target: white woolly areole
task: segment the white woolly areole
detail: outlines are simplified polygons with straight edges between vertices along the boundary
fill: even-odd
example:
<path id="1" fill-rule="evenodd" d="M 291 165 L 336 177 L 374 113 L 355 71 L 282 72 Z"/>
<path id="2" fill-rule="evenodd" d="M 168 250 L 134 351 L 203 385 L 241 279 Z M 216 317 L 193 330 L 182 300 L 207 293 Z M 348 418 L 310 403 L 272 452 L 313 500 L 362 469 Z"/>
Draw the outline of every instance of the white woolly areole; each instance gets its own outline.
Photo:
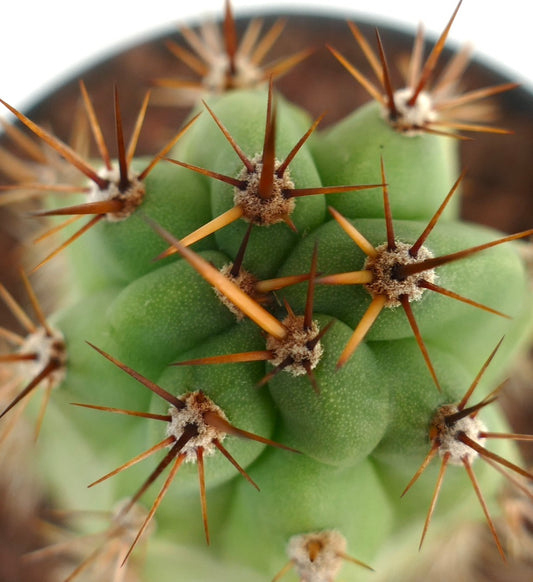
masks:
<path id="1" fill-rule="evenodd" d="M 224 47 L 220 47 L 220 50 L 209 55 L 209 70 L 203 78 L 202 82 L 207 91 L 214 93 L 223 93 L 229 88 L 252 88 L 264 83 L 265 76 L 261 69 L 252 63 L 250 59 L 237 54 L 234 60 L 235 71 L 230 71 L 230 61 L 224 50 Z"/>
<path id="2" fill-rule="evenodd" d="M 281 222 L 295 210 L 295 198 L 284 196 L 283 191 L 294 189 L 294 184 L 290 177 L 290 173 L 287 168 L 281 178 L 274 174 L 272 197 L 264 199 L 259 196 L 258 191 L 263 165 L 262 160 L 262 154 L 257 154 L 250 160 L 254 166 L 254 171 L 250 172 L 245 167 L 238 176 L 238 179 L 247 183 L 243 189 L 235 188 L 234 193 L 234 204 L 242 209 L 244 220 L 260 226 L 266 226 Z M 280 166 L 281 162 L 276 158 L 274 168 L 276 169 Z"/>
<path id="3" fill-rule="evenodd" d="M 123 203 L 123 207 L 119 211 L 106 214 L 106 219 L 111 222 L 118 222 L 124 220 L 130 216 L 143 201 L 145 194 L 145 187 L 143 182 L 138 180 L 137 174 L 130 169 L 128 172 L 128 178 L 129 186 L 125 191 L 121 192 L 118 186 L 120 179 L 120 173 L 119 168 L 103 168 L 98 173 L 99 176 L 109 181 L 107 188 L 101 189 L 96 183 L 91 182 L 90 190 L 88 194 L 88 202 L 99 202 L 113 200 L 119 200 Z"/>
<path id="4" fill-rule="evenodd" d="M 333 582 L 342 566 L 343 560 L 342 556 L 346 550 L 346 538 L 336 530 L 327 530 L 319 532 L 297 535 L 290 538 L 287 548 L 287 552 L 302 582 Z"/>
<path id="5" fill-rule="evenodd" d="M 172 418 L 167 427 L 166 436 L 171 436 L 178 440 L 183 434 L 185 428 L 192 425 L 197 429 L 197 435 L 190 438 L 179 453 L 185 453 L 185 462 L 197 462 L 197 451 L 199 447 L 203 448 L 204 456 L 212 456 L 217 450 L 214 441 L 222 442 L 227 434 L 205 422 L 204 416 L 207 412 L 214 413 L 223 419 L 228 420 L 222 409 L 200 391 L 194 391 L 178 397 L 186 406 L 180 409 L 174 406 L 170 406 L 169 413 Z"/>
<path id="6" fill-rule="evenodd" d="M 257 278 L 247 271 L 241 268 L 237 276 L 232 275 L 231 270 L 233 267 L 233 263 L 228 263 L 221 268 L 220 271 L 227 279 L 234 283 L 251 298 L 256 298 L 257 294 L 256 288 Z M 236 316 L 237 321 L 241 321 L 244 317 L 244 313 L 222 293 L 217 288 L 213 288 L 216 295 L 223 305 L 224 305 Z"/>
<path id="7" fill-rule="evenodd" d="M 54 360 L 57 362 L 57 367 L 47 375 L 47 383 L 53 388 L 59 386 L 64 380 L 66 373 L 66 366 L 67 358 L 63 333 L 56 329 L 50 329 L 50 335 L 43 327 L 39 327 L 35 332 L 28 334 L 24 343 L 18 352 L 20 354 L 35 354 L 35 359 L 31 360 L 25 360 L 19 363 L 19 375 L 23 378 L 25 382 L 29 382 L 36 377 Z"/>
<path id="8" fill-rule="evenodd" d="M 402 280 L 393 279 L 393 268 L 397 265 L 417 264 L 426 259 L 433 258 L 433 254 L 424 245 L 419 249 L 416 257 L 410 256 L 409 251 L 412 245 L 395 240 L 396 249 L 392 250 L 387 249 L 389 244 L 385 243 L 376 248 L 377 253 L 376 257 L 368 257 L 363 268 L 372 272 L 373 280 L 365 286 L 372 296 L 383 295 L 387 298 L 385 307 L 397 307 L 401 305 L 399 299 L 400 295 L 407 295 L 410 302 L 417 301 L 421 299 L 425 289 L 418 286 L 419 282 L 423 280 L 433 284 L 437 278 L 435 270 L 431 269 L 409 276 Z"/>
<path id="9" fill-rule="evenodd" d="M 446 417 L 454 414 L 459 411 L 456 405 L 445 405 L 440 407 L 433 421 L 432 425 L 437 433 L 434 438 L 439 444 L 439 454 L 441 458 L 448 453 L 450 454 L 449 463 L 455 465 L 462 466 L 465 459 L 470 465 L 479 454 L 459 439 L 460 434 L 463 433 L 478 444 L 483 446 L 486 439 L 478 435 L 488 430 L 483 422 L 476 416 L 467 416 L 458 420 L 450 425 L 446 424 Z"/>
<path id="10" fill-rule="evenodd" d="M 287 334 L 282 340 L 269 335 L 265 347 L 273 352 L 273 358 L 268 361 L 274 366 L 278 366 L 289 358 L 293 361 L 282 369 L 289 372 L 294 376 L 302 375 L 308 373 L 303 363 L 309 363 L 311 369 L 315 368 L 323 354 L 323 347 L 319 341 L 310 349 L 307 345 L 314 340 L 320 331 L 317 323 L 313 321 L 308 329 L 304 329 L 304 316 L 299 316 L 289 315 L 282 322 L 287 330 Z"/>
<path id="11" fill-rule="evenodd" d="M 394 92 L 393 97 L 397 115 L 396 119 L 392 117 L 390 108 L 386 104 L 382 110 L 382 115 L 391 126 L 410 137 L 416 136 L 422 134 L 425 127 L 433 122 L 438 121 L 438 114 L 434 107 L 432 99 L 429 93 L 421 91 L 418 95 L 414 105 L 407 104 L 413 95 L 413 88 L 403 88 Z"/>

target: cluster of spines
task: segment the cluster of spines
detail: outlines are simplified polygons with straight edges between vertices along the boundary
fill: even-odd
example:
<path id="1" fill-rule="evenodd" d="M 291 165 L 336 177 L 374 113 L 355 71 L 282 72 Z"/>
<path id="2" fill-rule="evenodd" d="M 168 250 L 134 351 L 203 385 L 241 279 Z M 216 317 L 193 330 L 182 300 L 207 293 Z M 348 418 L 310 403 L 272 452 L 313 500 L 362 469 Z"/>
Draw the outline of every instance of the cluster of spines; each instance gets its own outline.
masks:
<path id="1" fill-rule="evenodd" d="M 304 188 L 296 188 L 288 178 L 289 165 L 317 127 L 322 117 L 318 118 L 298 141 L 282 162 L 276 159 L 275 144 L 277 126 L 275 105 L 273 101 L 273 86 L 270 78 L 267 105 L 263 151 L 251 157 L 246 154 L 235 141 L 227 129 L 208 105 L 204 102 L 206 108 L 243 164 L 243 171 L 237 178 L 195 166 L 179 160 L 169 159 L 168 161 L 233 186 L 235 190 L 234 207 L 212 220 L 181 240 L 182 244 L 189 246 L 241 218 L 252 224 L 259 226 L 267 226 L 283 221 L 295 232 L 296 228 L 290 216 L 294 209 L 294 201 L 299 197 L 357 191 L 376 188 L 380 184 L 327 186 Z M 167 251 L 161 254 L 159 258 L 163 258 L 177 252 L 171 246 Z"/>
<path id="2" fill-rule="evenodd" d="M 0 296 L 23 328 L 26 335 L 1 327 L 0 335 L 13 345 L 13 352 L 0 356 L 0 363 L 18 366 L 18 371 L 14 372 L 12 380 L 3 389 L 3 406 L 0 415 L 0 420 L 19 403 L 27 404 L 29 398 L 39 386 L 45 386 L 45 393 L 34 435 L 37 439 L 52 390 L 61 384 L 64 379 L 68 360 L 67 351 L 62 333 L 50 324 L 44 314 L 36 296 L 25 273 L 21 270 L 21 276 L 37 320 L 35 323 L 4 286 L 0 284 Z M 1 441 L 6 438 L 14 426 L 13 422 L 2 430 Z M 23 412 L 24 406 L 20 406 L 14 421 Z M 25 387 L 21 390 L 15 393 L 21 383 Z"/>
<path id="3" fill-rule="evenodd" d="M 81 193 L 89 196 L 89 202 L 54 210 L 38 211 L 36 216 L 70 216 L 66 221 L 49 229 L 39 240 L 46 238 L 71 224 L 84 216 L 91 216 L 90 220 L 36 266 L 33 270 L 37 270 L 105 218 L 112 221 L 120 221 L 126 219 L 141 205 L 145 195 L 144 180 L 195 121 L 196 117 L 192 118 L 154 157 L 140 173 L 133 172 L 131 166 L 149 102 L 149 91 L 145 96 L 129 144 L 125 143 L 118 91 L 115 86 L 114 93 L 114 103 L 118 159 L 116 167 L 114 166 L 92 103 L 84 83 L 80 81 L 80 88 L 91 129 L 101 157 L 104 170 L 99 170 L 86 160 L 75 150 L 4 101 L 0 100 L 26 127 L 90 181 L 91 185 L 87 186 L 79 183 L 71 184 L 49 184 L 42 188 L 32 183 L 22 183 L 15 185 L 16 189 L 23 191 L 30 190 L 42 195 L 42 192 Z"/>
<path id="4" fill-rule="evenodd" d="M 395 90 L 385 51 L 379 32 L 375 31 L 379 54 L 377 56 L 354 22 L 348 24 L 357 43 L 363 52 L 379 84 L 378 87 L 338 51 L 333 46 L 327 46 L 333 55 L 362 86 L 374 100 L 383 106 L 384 116 L 394 129 L 408 135 L 417 135 L 422 132 L 463 139 L 467 139 L 459 132 L 477 132 L 506 134 L 508 130 L 474 122 L 484 120 L 490 112 L 479 105 L 479 101 L 517 87 L 517 83 L 508 83 L 471 91 L 461 94 L 459 85 L 469 60 L 468 50 L 459 51 L 436 80 L 437 66 L 445 46 L 448 35 L 462 2 L 460 0 L 449 21 L 424 63 L 422 63 L 424 38 L 422 26 L 418 29 L 405 80 L 406 86 Z M 465 121 L 473 117 L 473 121 Z"/>
<path id="5" fill-rule="evenodd" d="M 221 443 L 227 434 L 296 452 L 296 450 L 268 439 L 233 426 L 219 407 L 202 392 L 188 393 L 180 397 L 175 396 L 102 350 L 91 344 L 90 345 L 102 355 L 170 405 L 169 413 L 164 415 L 77 403 L 78 406 L 165 422 L 168 426 L 166 438 L 121 466 L 89 485 L 90 487 L 102 482 L 165 448 L 169 449 L 165 456 L 121 511 L 125 515 L 139 500 L 151 484 L 171 465 L 170 471 L 148 514 L 139 529 L 124 559 L 124 563 L 148 526 L 181 465 L 186 461 L 193 461 L 197 463 L 199 480 L 202 512 L 206 541 L 210 540 L 207 515 L 207 506 L 204 467 L 204 455 L 212 454 L 218 449 L 228 460 L 255 488 L 260 489 L 257 485 Z M 174 426 L 174 421 L 181 416 L 185 417 L 185 421 L 178 423 L 179 431 Z"/>
<path id="6" fill-rule="evenodd" d="M 165 254 L 180 253 L 211 284 L 242 313 L 254 320 L 272 339 L 283 340 L 289 333 L 286 324 L 273 316 L 254 298 L 186 247 L 244 215 L 242 207 L 236 205 L 232 210 L 180 241 L 151 221 L 152 226 L 171 245 Z M 308 297 L 301 323 L 303 330 L 312 328 L 313 295 L 315 284 L 365 284 L 373 297 L 370 307 L 338 361 L 339 367 L 345 364 L 390 298 L 384 293 L 372 293 L 376 270 L 366 266 L 360 272 L 328 275 L 316 274 L 316 246 L 310 272 L 282 282 L 263 282 L 263 292 L 308 279 Z M 329 48 L 338 59 L 367 89 L 375 98 L 387 107 L 389 120 L 400 131 L 420 130 L 432 133 L 443 133 L 434 121 L 406 128 L 401 124 L 383 47 L 378 34 L 379 60 L 353 24 L 352 32 L 384 86 L 386 97 L 355 69 L 335 49 Z M 424 275 L 435 268 L 505 242 L 531 236 L 533 229 L 442 257 L 428 258 L 397 267 L 392 277 L 399 280 L 419 275 L 414 287 L 432 290 L 501 316 L 505 314 L 439 287 Z M 320 118 L 316 120 L 283 162 L 276 163 L 275 148 L 276 115 L 270 80 L 264 147 L 261 157 L 262 170 L 259 180 L 259 195 L 263 200 L 272 197 L 275 179 L 283 177 L 291 161 L 318 125 Z M 51 211 L 39 212 L 40 216 L 73 215 L 75 219 L 87 214 L 94 215 L 87 224 L 36 267 L 41 266 L 107 215 L 123 212 L 125 203 L 117 197 Z M 109 187 L 109 179 L 102 176 L 73 150 L 10 106 L 2 101 L 29 129 L 77 168 L 103 192 Z M 148 93 L 144 100 L 129 147 L 125 148 L 117 90 L 115 100 L 118 159 L 117 188 L 123 194 L 131 185 L 130 166 L 148 102 Z M 411 71 L 412 94 L 407 104 L 411 108 L 427 86 L 443 48 L 450 27 L 461 3 L 423 67 L 419 64 L 422 42 L 421 34 L 417 35 Z M 150 521 L 184 457 L 180 450 L 195 435 L 186 433 L 183 442 L 179 439 L 127 506 L 125 513 L 168 465 L 174 460 L 173 469 L 124 559 L 126 559 Z M 317 194 L 352 191 L 381 186 L 383 191 L 387 232 L 386 253 L 397 249 L 384 169 L 382 164 L 382 184 L 323 187 L 305 190 L 293 190 L 286 198 Z M 408 293 L 401 293 L 395 298 L 404 309 L 418 344 L 436 385 L 441 388 L 413 314 Z M 81 83 L 81 90 L 90 124 L 105 167 L 111 171 L 111 161 L 85 87 Z M 184 362 L 179 365 L 265 360 L 274 360 L 273 349 L 247 354 L 230 355 Z M 330 209 L 332 216 L 369 258 L 375 258 L 378 252 L 337 210 Z M 231 72 L 236 70 L 236 35 L 230 5 L 226 2 L 225 45 Z M 458 186 L 463 174 L 458 180 L 420 237 L 407 252 L 414 260 Z M 206 108 L 248 171 L 253 174 L 255 161 L 245 155 L 206 102 Z M 511 88 L 510 84 L 450 99 L 444 109 L 466 104 Z M 242 189 L 244 180 L 223 175 L 176 160 L 169 161 Z M 178 400 L 99 349 L 103 355 L 165 399 L 172 398 L 176 407 Z M 17 189 L 60 192 L 87 192 L 86 188 L 75 185 L 38 186 L 28 183 L 17 185 Z M 179 138 L 193 124 L 194 118 L 152 161 L 135 179 L 141 181 L 167 154 Z M 490 131 L 501 133 L 505 130 L 447 121 L 443 125 L 453 131 L 449 135 L 456 136 L 455 131 Z M 203 458 L 197 450 L 204 525 L 208 538 Z M 219 419 L 217 423 L 228 433 L 255 439 L 272 445 L 283 446 L 239 430 Z M 275 69 L 267 69 L 261 82 L 287 69 L 305 56 L 303 52 Z M 241 270 L 247 241 L 253 220 L 249 219 L 250 225 L 231 273 L 235 277 Z M 168 439 L 98 481 L 105 479 L 169 444 Z M 192 54 L 177 50 L 178 56 L 202 74 L 206 75 L 205 63 L 200 67 Z M 49 372 L 41 378 L 42 373 L 9 405 L 4 414 L 34 389 Z M 266 383 L 271 377 L 294 363 L 294 356 L 286 356 L 261 383 Z M 424 530 L 424 536 L 435 504 L 447 461 L 443 461 L 442 469 Z M 503 551 L 475 481 L 472 480 L 501 554 Z M 96 409 L 155 418 L 157 415 L 86 405 Z M 319 390 L 308 360 L 304 360 L 302 367 L 318 394 Z M 500 462 L 470 441 L 466 443 L 486 460 Z M 465 404 L 480 376 L 457 407 L 464 417 Z M 328 328 L 313 333 L 311 352 Z M 450 73 L 440 85 L 455 85 L 458 78 Z M 466 65 L 462 56 L 451 68 L 457 72 Z M 493 400 L 487 399 L 474 410 L 467 409 L 469 417 Z M 422 469 L 438 451 L 432 436 L 432 450 Z M 286 212 L 280 218 L 293 228 L 290 213 Z M 506 465 L 529 479 L 530 474 L 513 465 Z M 254 60 L 268 48 L 268 42 L 260 50 L 256 48 Z M 505 435 L 506 438 L 531 439 L 522 435 Z M 297 317 L 286 303 L 289 319 Z M 191 46 L 198 46 L 193 36 L 188 36 Z M 224 89 L 233 88 L 231 81 L 226 80 Z M 255 24 L 250 37 L 259 34 Z M 169 417 L 160 415 L 157 419 L 169 422 Z M 233 464 L 249 479 L 243 469 Z M 420 470 L 408 487 L 419 477 Z M 483 438 L 496 435 L 483 433 Z"/>
<path id="7" fill-rule="evenodd" d="M 501 345 L 503 337 L 491 353 L 458 403 L 446 404 L 439 407 L 430 423 L 429 436 L 431 448 L 421 465 L 404 490 L 402 496 L 409 490 L 437 455 L 441 456 L 441 466 L 421 537 L 420 546 L 423 542 L 437 502 L 446 469 L 450 465 L 459 465 L 465 468 L 481 506 L 501 557 L 505 561 L 505 553 L 472 467 L 472 462 L 478 456 L 495 469 L 503 474 L 511 483 L 519 488 L 533 501 L 533 495 L 527 487 L 504 469 L 508 469 L 529 481 L 533 480 L 533 474 L 484 447 L 485 439 L 506 439 L 518 441 L 533 441 L 533 435 L 489 432 L 478 418 L 478 412 L 495 401 L 501 385 L 475 405 L 467 406 L 469 400 L 479 383 L 482 377 Z"/>
<path id="8" fill-rule="evenodd" d="M 230 1 L 226 0 L 222 37 L 217 24 L 207 21 L 201 28 L 199 34 L 187 27 L 181 27 L 181 33 L 192 51 L 170 40 L 166 44 L 167 48 L 182 63 L 201 78 L 193 81 L 181 78 L 160 78 L 155 80 L 155 86 L 176 90 L 171 103 L 190 104 L 189 100 L 195 102 L 205 93 L 220 94 L 233 89 L 251 88 L 260 86 L 272 78 L 279 78 L 311 54 L 312 49 L 305 49 L 266 65 L 261 64 L 268 52 L 274 47 L 286 24 L 285 19 L 278 19 L 268 31 L 261 37 L 262 19 L 252 19 L 239 43 L 237 29 Z"/>
<path id="9" fill-rule="evenodd" d="M 36 524 L 36 528 L 44 538 L 50 540 L 49 545 L 27 553 L 24 557 L 26 563 L 42 564 L 62 558 L 65 562 L 74 555 L 79 562 L 61 582 L 73 582 L 81 579 L 86 573 L 94 578 L 105 579 L 111 582 L 120 582 L 129 576 L 132 571 L 124 561 L 138 530 L 146 518 L 146 509 L 137 503 L 126 513 L 122 510 L 130 504 L 130 498 L 119 501 L 111 511 L 97 512 L 99 511 L 52 512 Z M 85 522 L 92 518 L 102 520 L 108 525 L 95 533 L 77 535 L 70 525 L 79 521 Z M 67 522 L 68 527 L 63 523 Z"/>

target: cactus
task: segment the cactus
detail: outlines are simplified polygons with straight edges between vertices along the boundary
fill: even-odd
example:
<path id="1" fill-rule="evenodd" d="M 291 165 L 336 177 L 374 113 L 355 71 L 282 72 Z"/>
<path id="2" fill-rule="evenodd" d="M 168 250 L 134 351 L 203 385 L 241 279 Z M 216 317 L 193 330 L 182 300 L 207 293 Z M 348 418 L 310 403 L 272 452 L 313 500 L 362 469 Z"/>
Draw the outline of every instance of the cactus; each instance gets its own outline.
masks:
<path id="1" fill-rule="evenodd" d="M 254 20 L 239 41 L 230 4 L 226 1 L 223 42 L 211 23 L 199 32 L 183 29 L 186 46 L 171 41 L 167 47 L 201 77 L 197 82 L 159 78 L 154 84 L 190 107 L 189 118 L 152 157 L 136 157 L 136 147 L 150 100 L 146 93 L 128 145 L 124 137 L 119 86 L 113 91 L 117 158 L 113 160 L 87 87 L 80 81 L 83 127 L 70 145 L 2 100 L 23 127 L 7 129 L 27 157 L 2 189 L 0 203 L 18 205 L 34 197 L 40 208 L 33 214 L 51 221 L 40 242 L 64 235 L 64 241 L 42 252 L 29 275 L 20 271 L 34 316 L 1 284 L 0 295 L 24 330 L 0 329 L 5 344 L 0 432 L 6 461 L 28 419 L 36 428 L 30 464 L 54 507 L 71 516 L 90 507 L 108 522 L 102 530 L 81 523 L 81 535 L 73 540 L 48 523 L 39 548 L 22 557 L 25 564 L 64 556 L 53 580 L 219 580 L 329 582 L 336 580 L 412 580 L 419 546 L 428 557 L 469 521 L 484 519 L 492 537 L 492 550 L 505 561 L 508 549 L 493 520 L 503 477 L 524 494 L 533 475 L 523 467 L 512 441 L 533 440 L 532 436 L 511 433 L 495 401 L 506 373 L 528 338 L 533 312 L 522 250 L 533 229 L 508 235 L 461 220 L 458 201 L 468 171 L 459 167 L 461 141 L 476 132 L 507 133 L 485 122 L 485 99 L 515 87 L 511 83 L 460 94 L 458 86 L 467 58 L 460 51 L 440 76 L 434 75 L 459 6 L 423 63 L 423 37 L 417 34 L 405 87 L 395 88 L 380 33 L 375 50 L 353 22 L 354 51 L 363 50 L 376 82 L 331 45 L 325 49 L 373 98 L 327 129 L 276 90 L 276 78 L 314 55 L 307 47 L 273 64 L 261 65 L 283 28 L 278 22 L 260 38 L 260 23 Z M 59 308 L 46 314 L 31 281 L 62 260 Z M 90 129 L 101 159 L 90 159 L 84 146 Z"/>

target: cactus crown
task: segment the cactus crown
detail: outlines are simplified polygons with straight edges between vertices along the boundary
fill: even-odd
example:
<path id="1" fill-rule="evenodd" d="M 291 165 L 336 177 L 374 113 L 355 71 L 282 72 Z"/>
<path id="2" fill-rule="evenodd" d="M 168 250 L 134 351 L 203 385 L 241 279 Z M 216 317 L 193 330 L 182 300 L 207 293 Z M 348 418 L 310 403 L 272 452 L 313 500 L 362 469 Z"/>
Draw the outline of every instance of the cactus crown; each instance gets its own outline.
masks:
<path id="1" fill-rule="evenodd" d="M 0 441 L 8 451 L 22 408 L 37 420 L 42 460 L 35 463 L 52 501 L 73 512 L 81 498 L 113 513 L 101 545 L 81 559 L 65 580 L 172 580 L 177 569 L 192 580 L 275 580 L 294 575 L 302 582 L 365 581 L 371 563 L 377 580 L 413 580 L 411 564 L 401 573 L 395 567 L 393 545 L 411 557 L 413 528 L 426 537 L 431 521 L 439 521 L 434 546 L 473 511 L 462 480 L 446 470 L 450 466 L 464 467 L 501 558 L 507 551 L 489 507 L 497 497 L 500 473 L 523 492 L 533 475 L 521 467 L 509 442 L 533 437 L 506 431 L 493 386 L 524 343 L 533 315 L 524 264 L 518 252 L 533 229 L 507 235 L 461 221 L 457 204 L 467 171 L 457 172 L 459 148 L 469 132 L 508 133 L 490 125 L 479 101 L 515 87 L 510 83 L 460 94 L 458 87 L 469 57 L 463 50 L 436 77 L 437 67 L 461 1 L 425 61 L 421 28 L 417 34 L 403 88 L 395 89 L 382 37 L 376 34 L 377 53 L 353 22 L 347 25 L 378 83 L 329 43 L 328 50 L 374 99 L 326 129 L 319 129 L 324 113 L 311 122 L 306 112 L 282 96 L 274 82 L 313 54 L 307 47 L 267 66 L 262 64 L 282 33 L 285 21 L 278 21 L 261 37 L 262 22 L 253 19 L 241 38 L 228 0 L 221 32 L 213 23 L 196 30 L 182 28 L 182 42 L 168 41 L 167 48 L 201 79 L 192 81 L 168 77 L 154 81 L 161 100 L 192 104 L 187 122 L 147 160 L 136 152 L 152 92 L 145 93 L 127 146 L 118 89 L 112 90 L 117 159 L 112 159 L 87 86 L 79 82 L 86 128 L 69 145 L 2 100 L 25 129 L 7 128 L 12 139 L 22 145 L 24 159 L 0 193 L 0 205 L 38 200 L 37 216 L 50 221 L 39 242 L 67 232 L 65 240 L 32 269 L 43 275 L 61 253 L 66 287 L 56 311 L 46 318 L 26 275 L 22 275 L 36 318 L 35 324 L 3 284 L 0 296 L 26 333 L 0 328 L 0 337 L 9 347 L 0 364 L 18 367 L 1 392 Z M 29 396 L 44 386 L 50 421 L 29 402 Z M 26 559 L 39 560 L 61 552 L 47 539 Z M 442 459 L 435 486 L 427 489 L 425 472 L 437 455 Z M 405 494 L 416 484 L 424 502 L 411 503 Z M 149 541 L 145 562 L 136 559 L 140 540 Z M 89 132 L 101 161 L 86 156 Z M 477 457 L 498 471 L 472 471 Z M 160 490 L 147 502 L 153 484 L 165 474 Z M 476 388 L 482 396 L 478 404 L 466 406 Z M 73 224 L 85 215 L 90 219 L 77 231 Z M 489 358 L 479 368 L 479 355 L 491 350 Z M 502 446 L 488 449 L 490 438 Z M 436 511 L 437 499 L 448 511 Z M 74 203 L 58 202 L 66 194 Z"/>

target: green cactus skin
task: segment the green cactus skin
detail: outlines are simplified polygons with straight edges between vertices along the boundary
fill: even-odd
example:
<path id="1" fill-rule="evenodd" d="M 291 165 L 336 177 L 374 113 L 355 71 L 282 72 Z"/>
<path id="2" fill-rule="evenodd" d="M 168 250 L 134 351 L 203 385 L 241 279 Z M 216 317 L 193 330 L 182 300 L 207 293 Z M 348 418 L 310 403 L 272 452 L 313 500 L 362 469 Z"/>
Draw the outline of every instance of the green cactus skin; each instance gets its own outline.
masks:
<path id="1" fill-rule="evenodd" d="M 142 211 L 167 228 L 173 228 L 176 236 L 185 236 L 190 230 L 203 224 L 210 216 L 209 194 L 202 178 L 192 173 L 160 162 L 145 180 L 147 194 L 142 206 Z M 92 254 L 100 259 L 98 268 L 103 270 L 107 280 L 115 280 L 119 286 L 132 281 L 161 266 L 152 260 L 167 247 L 159 237 L 151 236 L 152 232 L 139 215 L 134 214 L 126 221 L 117 223 L 105 222 L 97 236 L 92 232 L 88 233 L 87 244 L 91 246 Z M 197 250 L 205 250 L 215 248 L 205 242 L 200 242 Z M 146 166 L 146 159 L 144 163 L 138 164 L 139 168 Z M 180 184 L 180 191 L 176 192 L 176 184 Z"/>
<path id="2" fill-rule="evenodd" d="M 221 443 L 233 461 L 217 450 L 205 457 L 205 472 L 187 456 L 155 512 L 153 533 L 139 525 L 121 546 L 123 555 L 146 540 L 148 548 L 147 562 L 137 564 L 135 553 L 126 563 L 146 580 L 175 581 L 177 570 L 193 581 L 270 581 L 293 558 L 285 553 L 289 538 L 334 529 L 347 540 L 347 554 L 373 567 L 376 573 L 346 562 L 341 571 L 342 581 L 389 580 L 394 545 L 414 558 L 439 469 L 436 461 L 405 496 L 400 496 L 431 447 L 432 418 L 441 405 L 459 402 L 481 368 L 483 374 L 476 396 L 478 403 L 497 385 L 525 340 L 533 314 L 519 242 L 505 242 L 436 267 L 436 284 L 499 313 L 494 313 L 427 289 L 411 307 L 419 331 L 415 333 L 403 307 L 384 307 L 353 354 L 338 360 L 373 298 L 364 284 L 321 284 L 321 278 L 365 269 L 366 255 L 328 211 L 332 206 L 376 249 L 388 241 L 387 193 L 396 242 L 414 244 L 458 178 L 458 142 L 448 136 L 424 134 L 412 137 L 394 131 L 384 119 L 377 104 L 369 103 L 326 131 L 314 131 L 301 144 L 287 168 L 295 188 L 324 188 L 323 192 L 296 197 L 290 221 L 252 227 L 242 266 L 259 280 L 311 273 L 308 279 L 276 290 L 260 307 L 285 334 L 287 314 L 309 315 L 325 334 L 319 338 L 323 353 L 318 364 L 300 364 L 301 376 L 273 367 L 268 328 L 245 317 L 241 322 L 219 299 L 204 275 L 191 267 L 176 243 L 171 256 L 155 261 L 169 246 L 162 229 L 179 240 L 234 207 L 234 186 L 212 174 L 240 179 L 244 166 L 234 144 L 251 160 L 270 157 L 264 131 L 275 128 L 275 159 L 284 160 L 313 124 L 307 114 L 275 93 L 275 109 L 268 110 L 269 89 L 237 89 L 206 99 L 213 116 L 202 104 L 193 110 L 201 115 L 168 155 L 177 165 L 162 159 L 145 180 L 146 196 L 140 207 L 121 223 L 103 220 L 69 248 L 72 291 L 63 308 L 49 319 L 64 334 L 68 355 L 65 380 L 54 389 L 38 441 L 37 472 L 52 500 L 64 509 L 110 509 L 120 499 L 132 497 L 149 508 L 170 468 L 159 465 L 171 445 L 108 478 L 103 477 L 168 437 L 169 415 L 180 415 L 188 394 L 198 392 L 221 409 L 232 428 Z M 436 258 L 486 244 L 505 235 L 460 220 L 455 197 L 432 227 L 424 245 Z M 426 544 L 466 519 L 482 518 L 465 472 L 452 467 L 445 479 Z M 241 217 L 193 245 L 194 253 L 217 269 L 236 260 L 249 224 Z M 493 510 L 502 477 L 482 462 L 474 466 L 483 496 Z M 502 414 L 492 405 L 479 411 L 489 431 L 506 430 Z M 517 463 L 515 449 L 507 442 L 489 449 Z M 482 364 L 503 335 L 506 339 L 485 372 Z M 206 545 L 201 500 L 207 503 L 210 545 Z M 231 361 L 231 354 L 259 353 L 249 361 Z M 229 363 L 189 362 L 226 355 Z M 205 426 L 227 433 L 204 412 Z M 322 582 L 326 578 L 301 576 L 301 582 Z M 326 193 L 337 185 L 354 191 Z M 37 406 L 29 404 L 29 416 L 38 416 Z M 145 159 L 135 160 L 133 168 L 146 167 Z M 204 443 L 190 452 L 196 461 Z M 227 129 L 232 145 L 215 120 Z M 357 192 L 358 185 L 375 185 Z"/>
<path id="3" fill-rule="evenodd" d="M 379 103 L 372 102 L 360 108 L 330 129 L 316 145 L 316 159 L 321 178 L 327 183 L 380 182 L 379 167 L 373 160 L 383 157 L 390 186 L 391 205 L 394 218 L 412 220 L 429 218 L 459 174 L 456 157 L 457 145 L 452 139 L 443 140 L 436 136 L 425 134 L 409 138 L 395 131 L 386 131 L 387 123 L 382 117 Z M 343 194 L 331 199 L 331 204 L 344 215 L 350 218 L 371 218 L 383 216 L 383 200 L 369 192 L 355 196 Z M 456 217 L 458 211 L 457 206 L 447 210 L 448 218 Z M 438 192 L 439 186 L 443 188 L 441 196 Z M 413 172 L 413 165 L 417 165 L 417 170 Z"/>

